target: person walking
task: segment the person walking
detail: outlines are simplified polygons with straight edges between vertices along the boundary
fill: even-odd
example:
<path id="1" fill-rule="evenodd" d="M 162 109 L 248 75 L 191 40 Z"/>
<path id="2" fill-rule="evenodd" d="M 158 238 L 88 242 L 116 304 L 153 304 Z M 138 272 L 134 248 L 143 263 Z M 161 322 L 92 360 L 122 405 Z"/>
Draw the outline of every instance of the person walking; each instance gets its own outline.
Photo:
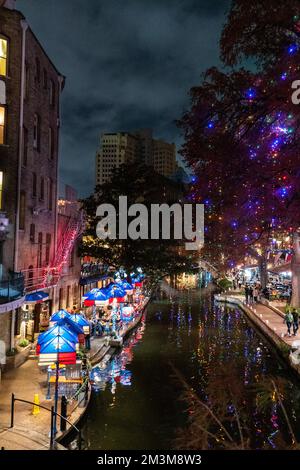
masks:
<path id="1" fill-rule="evenodd" d="M 286 310 L 284 321 L 285 322 L 287 326 L 287 330 L 288 336 L 291 336 L 291 329 L 293 322 L 293 316 L 289 308 Z"/>
<path id="2" fill-rule="evenodd" d="M 249 303 L 253 303 L 253 288 L 251 285 L 249 288 Z"/>
<path id="3" fill-rule="evenodd" d="M 253 298 L 255 303 L 259 302 L 258 301 L 259 291 L 257 286 L 255 285 L 254 289 L 253 290 Z"/>
<path id="4" fill-rule="evenodd" d="M 293 333 L 295 337 L 299 328 L 299 316 L 298 312 L 296 308 L 293 308 L 292 314 L 293 318 Z"/>

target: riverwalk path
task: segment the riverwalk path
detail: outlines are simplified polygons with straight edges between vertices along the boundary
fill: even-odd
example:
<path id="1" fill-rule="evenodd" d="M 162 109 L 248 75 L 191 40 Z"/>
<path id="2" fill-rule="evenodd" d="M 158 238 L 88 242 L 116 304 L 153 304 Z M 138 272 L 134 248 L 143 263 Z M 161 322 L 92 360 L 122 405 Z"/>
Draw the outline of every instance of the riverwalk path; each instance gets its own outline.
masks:
<path id="1" fill-rule="evenodd" d="M 284 319 L 284 314 L 282 310 L 282 306 L 277 306 L 271 302 L 264 301 L 246 305 L 245 298 L 242 294 L 235 292 L 227 292 L 219 295 L 215 295 L 215 300 L 239 306 L 256 325 L 260 327 L 267 336 L 279 347 L 286 347 L 287 349 L 297 345 L 299 343 L 298 347 L 300 347 L 300 330 L 296 336 L 288 336 L 287 329 Z"/>
<path id="2" fill-rule="evenodd" d="M 49 450 L 49 440 L 51 413 L 41 408 L 37 415 L 32 414 L 33 409 L 32 405 L 20 402 L 15 402 L 15 409 L 14 428 L 10 429 L 11 417 L 11 398 L 13 393 L 17 398 L 33 402 L 36 393 L 39 397 L 40 405 L 50 409 L 53 404 L 53 399 L 47 400 L 47 374 L 39 369 L 36 359 L 29 359 L 17 369 L 12 369 L 3 374 L 0 386 L 0 450 L 3 446 L 5 450 Z M 100 362 L 103 358 L 111 356 L 116 350 L 109 345 L 108 337 L 95 338 L 91 338 L 91 348 L 88 354 L 89 359 L 92 365 Z M 86 410 L 88 403 L 83 406 L 76 406 L 72 407 L 72 411 L 67 418 L 74 426 L 80 420 Z M 120 332 L 120 336 L 125 337 L 141 320 L 142 314 L 150 298 L 146 297 L 142 306 L 140 315 L 134 321 L 129 323 Z M 62 437 L 62 433 L 58 432 L 56 436 L 58 440 Z M 59 429 L 59 418 L 57 418 L 57 426 Z M 67 430 L 71 429 L 67 424 Z M 63 447 L 58 445 L 62 451 Z M 58 410 L 60 414 L 60 407 Z"/>
<path id="3" fill-rule="evenodd" d="M 20 402 L 15 402 L 15 426 L 13 430 L 9 430 L 11 417 L 11 397 L 13 392 L 17 398 L 33 401 L 35 394 L 39 395 L 40 405 L 50 409 L 53 404 L 53 400 L 46 400 L 47 388 L 47 374 L 41 371 L 37 365 L 37 361 L 28 359 L 23 365 L 15 369 L 12 369 L 3 374 L 0 389 L 0 447 L 4 447 L 6 450 L 23 449 L 47 449 L 46 442 L 49 444 L 50 420 L 51 416 L 50 412 L 41 408 L 39 414 L 35 415 L 32 414 L 33 406 Z M 90 355 L 93 357 L 100 356 L 101 351 L 104 355 L 110 347 L 106 347 L 104 338 L 96 338 L 91 340 L 91 346 Z M 74 425 L 77 422 L 82 412 L 82 408 L 76 408 L 68 418 Z"/>

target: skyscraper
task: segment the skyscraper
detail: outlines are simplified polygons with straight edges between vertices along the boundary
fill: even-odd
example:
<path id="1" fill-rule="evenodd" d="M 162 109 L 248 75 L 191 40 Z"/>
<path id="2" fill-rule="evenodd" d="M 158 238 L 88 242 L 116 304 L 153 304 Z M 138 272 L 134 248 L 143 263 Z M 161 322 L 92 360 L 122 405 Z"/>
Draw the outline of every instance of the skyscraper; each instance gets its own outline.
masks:
<path id="1" fill-rule="evenodd" d="M 102 184 L 110 179 L 113 168 L 117 168 L 121 165 L 135 161 L 144 163 L 154 168 L 159 173 L 167 177 L 171 176 L 175 172 L 177 167 L 176 158 L 176 148 L 175 144 L 171 144 L 161 140 L 153 140 L 152 129 L 142 129 L 130 132 L 106 133 L 101 135 L 101 144 L 96 156 L 96 184 Z"/>

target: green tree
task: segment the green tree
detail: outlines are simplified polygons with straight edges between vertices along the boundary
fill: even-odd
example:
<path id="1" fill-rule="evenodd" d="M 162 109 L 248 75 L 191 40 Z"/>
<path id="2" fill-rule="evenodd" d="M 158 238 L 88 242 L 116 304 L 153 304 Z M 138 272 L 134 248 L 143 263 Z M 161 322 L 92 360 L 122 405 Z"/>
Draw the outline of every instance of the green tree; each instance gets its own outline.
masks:
<path id="1" fill-rule="evenodd" d="M 128 274 L 140 266 L 149 277 L 163 277 L 164 275 L 182 272 L 190 268 L 193 258 L 189 253 L 185 253 L 183 249 L 183 241 L 177 240 L 145 240 L 140 238 L 136 240 L 126 239 L 110 239 L 102 240 L 96 236 L 96 227 L 101 218 L 96 216 L 97 207 L 102 203 L 112 204 L 116 210 L 117 229 L 119 220 L 119 196 L 127 196 L 128 207 L 133 204 L 140 203 L 146 205 L 150 215 L 150 205 L 154 203 L 159 204 L 164 203 L 171 204 L 182 201 L 184 197 L 184 187 L 155 172 L 153 168 L 143 164 L 131 163 L 119 167 L 114 170 L 110 181 L 96 187 L 95 193 L 83 201 L 83 207 L 86 213 L 87 224 L 80 250 L 82 255 L 90 256 L 116 268 L 123 267 Z M 128 223 L 135 218 L 128 216 Z M 172 220 L 171 222 L 171 235 L 172 233 Z"/>

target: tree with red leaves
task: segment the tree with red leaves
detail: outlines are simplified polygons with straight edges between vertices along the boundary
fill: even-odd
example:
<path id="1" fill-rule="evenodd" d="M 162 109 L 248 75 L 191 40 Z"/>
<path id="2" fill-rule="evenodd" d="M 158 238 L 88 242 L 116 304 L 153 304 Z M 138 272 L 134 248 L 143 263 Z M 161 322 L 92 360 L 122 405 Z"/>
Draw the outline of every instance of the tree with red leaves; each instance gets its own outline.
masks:
<path id="1" fill-rule="evenodd" d="M 206 206 L 206 232 L 205 255 L 226 261 L 231 266 L 248 254 L 257 258 L 261 267 L 261 283 L 266 284 L 266 254 L 272 239 L 279 234 L 290 234 L 293 239 L 293 305 L 300 305 L 300 256 L 299 237 L 300 215 L 300 110 L 291 101 L 293 80 L 300 79 L 300 1 L 289 0 L 280 6 L 276 0 L 261 0 L 250 3 L 243 0 L 234 0 L 221 39 L 221 55 L 224 65 L 233 68 L 227 73 L 214 68 L 207 71 L 200 86 L 191 89 L 191 105 L 178 124 L 184 130 L 185 140 L 181 153 L 195 173 L 197 180 L 194 186 L 192 196 L 197 202 L 203 202 Z M 253 72 L 242 67 L 249 59 L 257 61 Z"/>

